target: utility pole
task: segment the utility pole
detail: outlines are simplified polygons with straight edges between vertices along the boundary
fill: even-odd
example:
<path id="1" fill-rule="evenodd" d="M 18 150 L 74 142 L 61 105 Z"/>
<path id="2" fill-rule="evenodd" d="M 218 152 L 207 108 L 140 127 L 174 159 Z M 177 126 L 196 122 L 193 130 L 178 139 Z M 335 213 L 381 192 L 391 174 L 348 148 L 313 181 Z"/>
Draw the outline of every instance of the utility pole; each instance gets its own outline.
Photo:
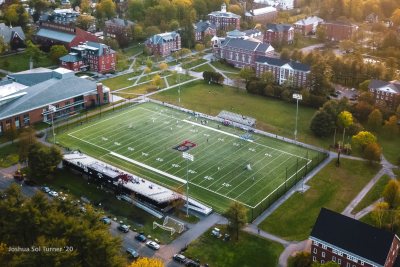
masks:
<path id="1" fill-rule="evenodd" d="M 194 156 L 188 153 L 184 152 L 183 151 L 182 157 L 186 159 L 187 163 L 186 168 L 186 215 L 188 218 L 189 214 L 189 189 L 188 172 L 189 174 L 188 169 L 189 161 L 194 161 Z"/>

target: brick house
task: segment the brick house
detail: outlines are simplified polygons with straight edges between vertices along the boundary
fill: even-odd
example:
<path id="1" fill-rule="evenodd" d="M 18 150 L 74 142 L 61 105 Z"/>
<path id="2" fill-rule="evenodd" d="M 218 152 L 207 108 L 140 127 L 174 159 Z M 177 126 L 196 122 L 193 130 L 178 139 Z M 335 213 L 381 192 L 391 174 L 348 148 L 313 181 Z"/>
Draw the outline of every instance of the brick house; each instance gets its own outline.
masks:
<path id="1" fill-rule="evenodd" d="M 49 49 L 53 45 L 64 45 L 68 50 L 72 47 L 76 46 L 80 44 L 88 41 L 95 42 L 99 42 L 101 41 L 98 37 L 91 33 L 74 26 L 59 24 L 48 22 L 42 22 L 38 31 L 35 36 L 35 41 L 40 44 L 45 48 Z"/>
<path id="2" fill-rule="evenodd" d="M 274 21 L 277 17 L 278 12 L 276 8 L 271 6 L 267 6 L 269 7 L 265 7 L 251 10 L 245 13 L 245 18 L 255 23 L 270 23 Z"/>
<path id="3" fill-rule="evenodd" d="M 285 43 L 289 44 L 293 43 L 294 37 L 294 29 L 292 25 L 288 24 L 268 24 L 267 23 L 266 28 L 264 35 L 264 43 Z"/>
<path id="4" fill-rule="evenodd" d="M 207 36 L 211 36 L 211 37 L 216 35 L 216 25 L 212 23 L 209 21 L 204 21 L 200 20 L 200 21 L 196 23 L 194 27 L 195 31 L 195 40 L 199 42 L 203 42 L 205 37 Z"/>
<path id="5" fill-rule="evenodd" d="M 346 22 L 332 21 L 328 21 L 321 23 L 321 26 L 324 27 L 326 34 L 326 38 L 331 41 L 339 41 L 344 40 L 351 39 L 357 31 L 358 30 L 358 26 L 357 25 Z"/>
<path id="6" fill-rule="evenodd" d="M 336 262 L 342 267 L 393 267 L 396 260 L 400 246 L 400 240 L 394 233 L 371 226 L 367 224 L 341 214 L 322 208 L 315 224 L 309 238 L 312 242 L 311 249 L 311 257 L 314 262 L 324 263 L 330 261 Z"/>
<path id="7" fill-rule="evenodd" d="M 221 11 L 215 11 L 208 14 L 209 20 L 212 23 L 216 25 L 216 29 L 218 30 L 222 30 L 227 31 L 227 30 L 240 29 L 240 22 L 241 16 L 233 13 L 231 12 L 227 12 L 226 9 L 226 5 L 224 2 L 221 6 Z"/>
<path id="8" fill-rule="evenodd" d="M 213 42 L 213 50 L 214 56 L 218 59 L 225 59 L 228 63 L 232 64 L 236 67 L 242 68 L 245 67 L 250 67 L 255 68 L 256 64 L 256 58 L 262 56 L 273 56 L 275 49 L 270 45 L 259 42 L 256 42 L 239 38 L 230 38 L 220 39 L 216 38 L 212 40 Z"/>
<path id="9" fill-rule="evenodd" d="M 53 115 L 55 120 L 72 115 L 78 111 L 88 107 L 100 105 L 109 102 L 109 89 L 100 83 L 77 77 L 72 71 L 61 68 L 54 70 L 43 68 L 39 68 L 7 75 L 8 80 L 0 81 L 0 134 L 12 127 L 18 129 L 39 122 L 50 122 Z M 54 114 L 48 110 L 49 105 L 56 106 L 56 111 Z"/>
<path id="10" fill-rule="evenodd" d="M 302 19 L 294 23 L 294 28 L 295 32 L 298 32 L 302 34 L 303 35 L 308 35 L 315 34 L 317 29 L 318 25 L 324 22 L 324 20 L 316 16 L 311 16 L 304 19 Z"/>
<path id="11" fill-rule="evenodd" d="M 294 87 L 303 87 L 307 84 L 310 71 L 310 66 L 308 65 L 293 61 L 270 57 L 258 57 L 256 60 L 256 76 L 261 77 L 264 72 L 268 71 L 272 73 L 275 78 L 275 82 L 281 85 L 282 84 L 287 81 L 292 82 Z"/>
<path id="12" fill-rule="evenodd" d="M 104 37 L 106 37 L 113 38 L 117 40 L 120 46 L 126 46 L 131 40 L 133 35 L 132 34 L 133 32 L 134 22 L 124 19 L 114 18 L 109 20 L 105 21 L 105 26 L 103 31 L 104 33 Z"/>
<path id="13" fill-rule="evenodd" d="M 379 103 L 379 102 L 384 103 L 389 107 L 395 110 L 400 103 L 400 81 L 393 81 L 389 82 L 378 80 L 371 80 L 368 86 L 369 91 L 373 94 L 376 102 Z"/>
<path id="14" fill-rule="evenodd" d="M 116 52 L 108 46 L 104 44 L 92 42 L 87 42 L 85 43 L 71 48 L 70 53 L 60 58 L 60 66 L 67 69 L 74 71 L 90 70 L 102 73 L 114 72 L 116 67 Z"/>
<path id="15" fill-rule="evenodd" d="M 180 34 L 174 31 L 172 32 L 168 32 L 154 35 L 148 39 L 145 43 L 146 47 L 150 50 L 152 54 L 157 54 L 163 56 L 167 56 L 171 54 L 173 52 L 177 51 L 181 49 L 181 39 Z"/>
<path id="16" fill-rule="evenodd" d="M 3 39 L 4 42 L 9 45 L 10 50 L 16 50 L 16 49 L 25 47 L 25 35 L 21 27 L 9 27 L 3 23 L 0 23 L 0 35 Z"/>

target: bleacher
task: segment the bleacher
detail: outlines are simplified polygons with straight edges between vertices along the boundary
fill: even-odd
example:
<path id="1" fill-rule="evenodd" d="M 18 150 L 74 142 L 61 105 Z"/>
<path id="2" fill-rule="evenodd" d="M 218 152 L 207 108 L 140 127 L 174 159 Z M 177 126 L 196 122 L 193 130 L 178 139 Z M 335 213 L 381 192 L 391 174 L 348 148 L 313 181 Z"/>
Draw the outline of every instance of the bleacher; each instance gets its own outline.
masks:
<path id="1" fill-rule="evenodd" d="M 256 119 L 250 117 L 235 113 L 223 110 L 223 111 L 220 112 L 217 117 L 232 122 L 238 123 L 246 126 L 253 127 L 254 127 L 256 123 Z"/>

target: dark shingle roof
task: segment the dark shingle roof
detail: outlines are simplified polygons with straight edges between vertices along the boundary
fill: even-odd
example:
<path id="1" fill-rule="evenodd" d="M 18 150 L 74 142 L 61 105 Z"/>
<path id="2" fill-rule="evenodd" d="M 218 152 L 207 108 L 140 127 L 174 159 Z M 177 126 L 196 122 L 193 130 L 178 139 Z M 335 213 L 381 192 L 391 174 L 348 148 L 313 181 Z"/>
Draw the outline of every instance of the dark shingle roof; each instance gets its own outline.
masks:
<path id="1" fill-rule="evenodd" d="M 2 36 L 4 41 L 9 44 L 11 40 L 14 35 L 16 34 L 23 40 L 25 40 L 25 35 L 21 27 L 17 26 L 18 27 L 13 27 L 11 28 L 4 24 L 5 23 L 0 23 L 0 36 Z"/>
<path id="2" fill-rule="evenodd" d="M 310 236 L 335 246 L 383 266 L 384 265 L 392 244 L 395 234 L 369 225 L 338 213 L 322 208 L 315 224 L 313 228 Z"/>
<path id="3" fill-rule="evenodd" d="M 222 46 L 225 46 L 237 48 L 247 50 L 262 52 L 273 49 L 272 46 L 263 43 L 246 40 L 245 40 L 238 38 L 227 38 L 223 41 Z"/>
<path id="4" fill-rule="evenodd" d="M 132 26 L 134 25 L 134 21 L 133 23 L 132 21 L 118 18 L 114 18 L 109 20 L 108 19 L 105 23 L 106 25 L 109 24 L 114 24 L 120 26 Z"/>
<path id="5" fill-rule="evenodd" d="M 267 31 L 270 30 L 268 31 L 279 32 L 283 32 L 288 31 L 291 27 L 292 29 L 292 25 L 288 24 L 267 24 L 266 29 L 267 27 Z"/>
<path id="6" fill-rule="evenodd" d="M 211 23 L 208 21 L 200 21 L 195 24 L 195 31 L 198 32 L 203 32 L 209 28 L 216 29 L 216 25 L 212 23 Z"/>
<path id="7" fill-rule="evenodd" d="M 299 62 L 288 60 L 282 60 L 284 59 L 269 57 L 261 56 L 256 59 L 256 62 L 261 63 L 267 63 L 268 65 L 279 66 L 281 67 L 282 66 L 286 64 L 287 64 L 293 68 L 293 69 L 301 71 L 310 71 L 310 66 Z"/>

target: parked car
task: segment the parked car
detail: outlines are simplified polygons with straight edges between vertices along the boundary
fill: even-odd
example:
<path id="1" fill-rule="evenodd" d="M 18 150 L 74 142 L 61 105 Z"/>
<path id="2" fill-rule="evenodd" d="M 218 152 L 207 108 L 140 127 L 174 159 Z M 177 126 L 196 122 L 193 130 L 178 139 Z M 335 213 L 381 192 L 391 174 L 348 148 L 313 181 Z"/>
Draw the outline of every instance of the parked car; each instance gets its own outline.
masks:
<path id="1" fill-rule="evenodd" d="M 200 263 L 197 262 L 189 259 L 185 264 L 185 266 L 192 267 L 200 267 Z"/>
<path id="2" fill-rule="evenodd" d="M 42 191 L 46 193 L 48 193 L 52 190 L 48 187 L 42 187 Z"/>
<path id="3" fill-rule="evenodd" d="M 184 263 L 182 264 L 186 263 L 187 260 L 185 256 L 181 254 L 176 254 L 173 256 L 173 260 L 177 261 L 175 262 Z"/>
<path id="4" fill-rule="evenodd" d="M 141 242 L 146 242 L 147 240 L 146 236 L 142 234 L 137 234 L 135 237 L 135 239 Z"/>
<path id="5" fill-rule="evenodd" d="M 104 217 L 100 219 L 104 224 L 111 224 L 111 219 L 107 217 Z"/>
<path id="6" fill-rule="evenodd" d="M 147 246 L 152 249 L 154 250 L 158 250 L 160 247 L 160 245 L 153 241 L 149 241 L 146 243 L 146 247 Z"/>
<path id="7" fill-rule="evenodd" d="M 122 224 L 118 226 L 118 230 L 120 230 L 120 231 L 125 233 L 129 232 L 129 227 L 126 225 Z"/>
<path id="8" fill-rule="evenodd" d="M 51 191 L 47 193 L 49 194 L 49 195 L 53 197 L 58 197 L 59 194 L 55 191 Z"/>
<path id="9" fill-rule="evenodd" d="M 126 249 L 126 251 L 129 255 L 129 257 L 133 258 L 137 258 L 139 257 L 139 253 L 134 249 L 129 247 L 129 248 Z"/>
<path id="10" fill-rule="evenodd" d="M 214 228 L 211 232 L 212 235 L 218 238 L 220 238 L 222 236 L 221 232 L 219 228 Z"/>

